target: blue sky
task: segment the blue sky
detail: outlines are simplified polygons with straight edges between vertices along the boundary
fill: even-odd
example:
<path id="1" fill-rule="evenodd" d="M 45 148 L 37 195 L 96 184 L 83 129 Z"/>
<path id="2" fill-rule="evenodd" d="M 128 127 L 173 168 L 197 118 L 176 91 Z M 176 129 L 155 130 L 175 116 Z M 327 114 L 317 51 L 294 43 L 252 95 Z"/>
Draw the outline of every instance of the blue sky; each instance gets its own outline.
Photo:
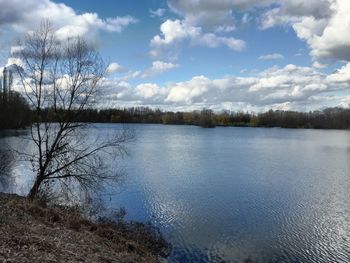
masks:
<path id="1" fill-rule="evenodd" d="M 157 0 L 143 1 L 135 0 L 123 1 L 91 0 L 83 1 L 73 0 L 57 1 L 50 0 L 6 1 L 0 0 L 0 29 L 3 65 L 15 61 L 9 54 L 9 50 L 23 33 L 36 27 L 41 20 L 49 18 L 56 27 L 58 36 L 62 38 L 73 35 L 80 35 L 99 43 L 100 51 L 105 60 L 111 64 L 104 85 L 106 92 L 100 103 L 111 107 L 126 106 L 146 106 L 177 110 L 188 110 L 206 107 L 214 109 L 260 111 L 269 109 L 306 110 L 320 109 L 331 106 L 348 107 L 350 100 L 349 92 L 350 80 L 350 33 L 350 3 L 346 0 L 259 0 Z"/>

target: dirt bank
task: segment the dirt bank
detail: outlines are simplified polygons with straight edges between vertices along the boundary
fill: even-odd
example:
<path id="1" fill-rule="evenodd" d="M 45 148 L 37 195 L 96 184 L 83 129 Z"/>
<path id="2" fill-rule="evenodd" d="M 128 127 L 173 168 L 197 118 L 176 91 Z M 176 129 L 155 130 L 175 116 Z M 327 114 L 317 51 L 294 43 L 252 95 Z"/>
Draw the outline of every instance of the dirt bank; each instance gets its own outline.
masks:
<path id="1" fill-rule="evenodd" d="M 21 196 L 0 193 L 0 262 L 124 262 L 158 262 L 162 261 L 160 256 L 165 256 L 168 252 L 167 244 L 157 232 L 149 226 L 139 223 L 127 223 L 123 222 L 117 223 L 106 222 L 102 223 L 96 223 L 83 219 L 77 211 L 62 207 L 48 207 L 37 202 L 30 202 Z"/>

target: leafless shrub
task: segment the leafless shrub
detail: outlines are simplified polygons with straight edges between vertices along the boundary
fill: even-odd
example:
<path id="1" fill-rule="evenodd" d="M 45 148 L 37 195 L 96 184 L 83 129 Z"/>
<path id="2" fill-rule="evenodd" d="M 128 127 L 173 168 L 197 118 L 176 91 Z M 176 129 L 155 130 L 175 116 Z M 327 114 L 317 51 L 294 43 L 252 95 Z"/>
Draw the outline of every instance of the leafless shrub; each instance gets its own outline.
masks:
<path id="1" fill-rule="evenodd" d="M 43 22 L 39 29 L 27 34 L 20 43 L 21 48 L 15 55 L 22 61 L 22 65 L 17 66 L 17 72 L 19 76 L 26 96 L 34 112 L 34 123 L 31 128 L 31 139 L 35 146 L 35 153 L 22 153 L 26 160 L 30 161 L 36 176 L 28 196 L 31 200 L 37 198 L 52 199 L 63 193 L 70 198 L 82 191 L 94 191 L 102 186 L 106 180 L 116 180 L 120 177 L 118 173 L 110 173 L 105 170 L 105 159 L 114 158 L 126 153 L 125 143 L 133 139 L 133 133 L 127 130 L 105 138 L 90 138 L 86 128 L 87 124 L 76 122 L 83 110 L 93 105 L 97 99 L 106 69 L 105 65 L 98 52 L 83 39 L 78 37 L 69 39 L 63 42 L 58 40 L 55 36 L 55 32 L 49 22 Z"/>

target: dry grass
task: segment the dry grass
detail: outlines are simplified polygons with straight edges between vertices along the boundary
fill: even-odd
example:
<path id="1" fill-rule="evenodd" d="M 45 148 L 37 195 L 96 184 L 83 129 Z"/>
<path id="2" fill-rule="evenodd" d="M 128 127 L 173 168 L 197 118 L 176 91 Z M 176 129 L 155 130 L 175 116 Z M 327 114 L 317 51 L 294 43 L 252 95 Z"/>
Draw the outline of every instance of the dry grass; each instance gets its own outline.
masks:
<path id="1" fill-rule="evenodd" d="M 22 197 L 0 193 L 0 262 L 161 262 L 161 256 L 166 256 L 169 247 L 159 234 L 150 226 L 139 223 L 115 223 L 107 221 L 98 224 L 86 220 L 76 211 L 62 207 L 48 207 L 37 202 L 30 202 Z"/>

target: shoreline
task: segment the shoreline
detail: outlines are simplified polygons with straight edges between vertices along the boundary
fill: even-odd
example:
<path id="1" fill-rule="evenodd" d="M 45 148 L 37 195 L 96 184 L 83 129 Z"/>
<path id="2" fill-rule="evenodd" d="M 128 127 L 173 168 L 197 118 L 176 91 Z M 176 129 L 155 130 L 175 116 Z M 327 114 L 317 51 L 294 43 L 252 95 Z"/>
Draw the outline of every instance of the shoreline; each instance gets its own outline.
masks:
<path id="1" fill-rule="evenodd" d="M 116 222 L 104 219 L 98 222 L 93 222 L 83 218 L 79 212 L 71 208 L 59 206 L 48 206 L 37 201 L 31 202 L 24 197 L 13 194 L 0 193 L 0 209 L 1 213 L 0 220 L 0 261 L 7 262 L 126 262 L 160 262 L 168 255 L 170 246 L 156 230 L 147 224 L 136 222 Z"/>

